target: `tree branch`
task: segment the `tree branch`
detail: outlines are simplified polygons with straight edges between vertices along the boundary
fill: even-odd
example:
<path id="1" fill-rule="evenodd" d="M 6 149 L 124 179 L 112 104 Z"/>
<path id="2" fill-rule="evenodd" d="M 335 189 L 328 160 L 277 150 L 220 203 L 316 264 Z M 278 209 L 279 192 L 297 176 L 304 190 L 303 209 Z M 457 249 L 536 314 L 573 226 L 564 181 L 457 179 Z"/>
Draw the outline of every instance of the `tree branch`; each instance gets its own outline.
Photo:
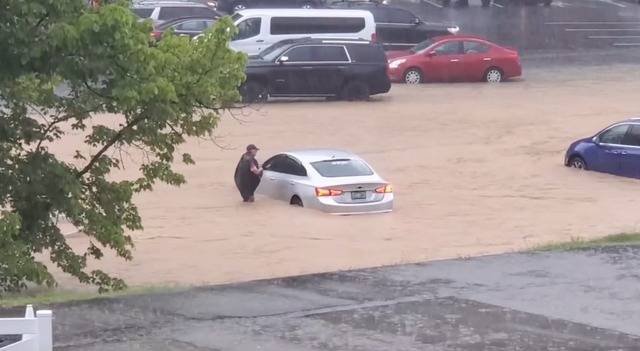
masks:
<path id="1" fill-rule="evenodd" d="M 39 20 L 35 27 L 36 28 L 40 27 L 49 16 L 51 14 L 48 12 L 46 12 L 43 17 Z"/>
<path id="2" fill-rule="evenodd" d="M 76 178 L 79 179 L 87 173 L 93 167 L 100 157 L 120 139 L 124 133 L 132 128 L 145 119 L 144 113 L 139 115 L 139 116 L 133 119 L 122 128 L 94 155 L 83 169 L 76 173 Z"/>

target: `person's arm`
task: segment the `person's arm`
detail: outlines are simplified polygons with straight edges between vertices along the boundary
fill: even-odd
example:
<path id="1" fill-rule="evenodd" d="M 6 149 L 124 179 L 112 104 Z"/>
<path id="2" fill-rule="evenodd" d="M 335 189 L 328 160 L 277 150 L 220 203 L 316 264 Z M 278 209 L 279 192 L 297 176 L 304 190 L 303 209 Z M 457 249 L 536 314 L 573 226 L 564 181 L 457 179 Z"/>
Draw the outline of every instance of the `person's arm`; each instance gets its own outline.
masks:
<path id="1" fill-rule="evenodd" d="M 259 167 L 255 165 L 257 164 L 252 162 L 251 165 L 250 169 L 254 174 L 259 175 L 263 171 L 262 167 Z"/>

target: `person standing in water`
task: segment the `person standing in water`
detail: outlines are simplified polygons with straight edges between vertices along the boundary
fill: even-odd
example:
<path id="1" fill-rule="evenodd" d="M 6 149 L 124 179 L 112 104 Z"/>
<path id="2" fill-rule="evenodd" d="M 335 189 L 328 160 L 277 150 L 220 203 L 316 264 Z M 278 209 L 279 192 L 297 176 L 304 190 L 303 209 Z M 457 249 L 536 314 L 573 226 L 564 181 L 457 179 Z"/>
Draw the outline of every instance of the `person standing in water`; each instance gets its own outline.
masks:
<path id="1" fill-rule="evenodd" d="M 251 144 L 246 147 L 246 152 L 241 157 L 238 163 L 235 171 L 234 178 L 237 187 L 244 202 L 255 202 L 254 194 L 260 182 L 263 170 L 255 158 L 259 149 L 253 144 Z"/>

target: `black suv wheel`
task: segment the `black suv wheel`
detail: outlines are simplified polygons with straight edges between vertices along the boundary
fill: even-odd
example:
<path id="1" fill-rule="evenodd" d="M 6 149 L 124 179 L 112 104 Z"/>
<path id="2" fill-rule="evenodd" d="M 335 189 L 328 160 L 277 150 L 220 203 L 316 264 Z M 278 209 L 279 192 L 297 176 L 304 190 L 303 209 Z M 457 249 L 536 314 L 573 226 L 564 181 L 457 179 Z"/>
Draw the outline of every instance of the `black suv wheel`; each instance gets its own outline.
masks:
<path id="1" fill-rule="evenodd" d="M 255 81 L 247 81 L 240 87 L 239 91 L 242 98 L 242 103 L 262 103 L 267 102 L 268 98 L 268 93 L 267 89 L 265 85 L 259 82 Z"/>

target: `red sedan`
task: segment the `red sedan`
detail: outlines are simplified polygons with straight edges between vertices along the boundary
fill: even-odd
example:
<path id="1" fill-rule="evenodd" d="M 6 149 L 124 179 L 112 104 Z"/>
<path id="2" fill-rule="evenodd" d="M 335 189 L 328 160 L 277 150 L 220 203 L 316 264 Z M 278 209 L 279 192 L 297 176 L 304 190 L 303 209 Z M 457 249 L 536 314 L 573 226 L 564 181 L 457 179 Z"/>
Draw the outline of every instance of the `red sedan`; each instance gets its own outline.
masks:
<path id="1" fill-rule="evenodd" d="M 454 35 L 448 35 L 431 38 L 406 51 L 392 51 L 387 53 L 389 76 L 392 82 L 404 82 L 410 84 L 417 84 L 425 82 L 455 82 L 470 81 L 501 82 L 508 79 L 521 76 L 522 69 L 517 50 L 512 48 L 505 48 L 477 37 Z"/>

